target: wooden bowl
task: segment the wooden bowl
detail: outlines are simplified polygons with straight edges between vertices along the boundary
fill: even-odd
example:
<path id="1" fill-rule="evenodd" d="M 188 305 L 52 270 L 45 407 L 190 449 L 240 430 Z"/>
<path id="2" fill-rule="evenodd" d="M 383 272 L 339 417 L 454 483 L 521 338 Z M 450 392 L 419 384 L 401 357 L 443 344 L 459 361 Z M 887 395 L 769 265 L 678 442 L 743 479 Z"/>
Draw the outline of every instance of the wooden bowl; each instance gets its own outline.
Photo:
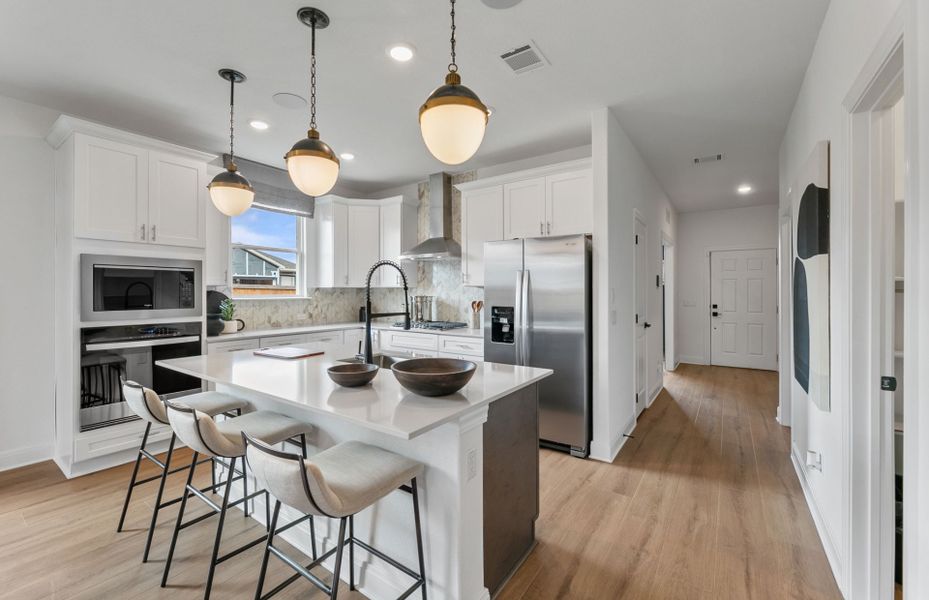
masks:
<path id="1" fill-rule="evenodd" d="M 364 363 L 347 363 L 349 364 L 337 365 L 328 368 L 327 372 L 330 378 L 336 383 L 345 387 L 357 387 L 365 385 L 371 382 L 377 374 L 378 368 L 376 365 Z"/>
<path id="2" fill-rule="evenodd" d="M 393 365 L 391 369 L 399 383 L 407 389 L 417 394 L 425 396 L 443 396 L 453 394 L 465 386 L 473 376 L 476 369 L 476 364 L 470 361 L 445 358 L 420 358 L 401 361 Z"/>

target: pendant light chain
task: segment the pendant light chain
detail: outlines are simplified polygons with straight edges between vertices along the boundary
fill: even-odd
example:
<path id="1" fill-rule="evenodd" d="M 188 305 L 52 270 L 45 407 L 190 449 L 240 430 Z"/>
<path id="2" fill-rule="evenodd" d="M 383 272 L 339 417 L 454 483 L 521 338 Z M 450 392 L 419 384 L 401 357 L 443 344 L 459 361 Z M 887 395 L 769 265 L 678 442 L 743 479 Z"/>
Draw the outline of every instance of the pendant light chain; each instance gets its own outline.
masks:
<path id="1" fill-rule="evenodd" d="M 315 46 L 316 40 L 316 26 L 317 20 L 314 15 L 311 19 L 311 45 L 310 90 L 310 107 L 311 111 L 310 120 L 310 129 L 315 130 L 317 126 L 316 119 L 316 50 Z"/>
<path id="2" fill-rule="evenodd" d="M 451 62 L 448 66 L 449 72 L 457 72 L 458 68 L 456 61 L 456 41 L 455 34 L 456 30 L 455 19 L 456 14 L 455 11 L 455 0 L 450 0 L 451 6 L 450 17 L 451 15 L 451 36 L 450 40 L 451 50 Z"/>
<path id="3" fill-rule="evenodd" d="M 234 97 L 235 77 L 234 75 L 230 77 L 230 163 L 234 164 Z"/>

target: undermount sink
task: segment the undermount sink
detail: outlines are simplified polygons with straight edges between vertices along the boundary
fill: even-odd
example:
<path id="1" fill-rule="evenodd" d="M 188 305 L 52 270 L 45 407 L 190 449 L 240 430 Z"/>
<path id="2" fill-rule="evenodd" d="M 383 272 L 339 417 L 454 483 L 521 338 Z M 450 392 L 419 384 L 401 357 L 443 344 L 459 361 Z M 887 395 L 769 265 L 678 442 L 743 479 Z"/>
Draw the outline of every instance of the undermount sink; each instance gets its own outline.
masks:
<path id="1" fill-rule="evenodd" d="M 389 370 L 394 364 L 412 358 L 412 356 L 390 355 L 378 353 L 373 355 L 373 363 L 380 368 L 387 369 Z M 354 357 L 339 359 L 339 362 L 354 363 L 363 363 L 365 362 L 363 357 L 354 356 Z"/>

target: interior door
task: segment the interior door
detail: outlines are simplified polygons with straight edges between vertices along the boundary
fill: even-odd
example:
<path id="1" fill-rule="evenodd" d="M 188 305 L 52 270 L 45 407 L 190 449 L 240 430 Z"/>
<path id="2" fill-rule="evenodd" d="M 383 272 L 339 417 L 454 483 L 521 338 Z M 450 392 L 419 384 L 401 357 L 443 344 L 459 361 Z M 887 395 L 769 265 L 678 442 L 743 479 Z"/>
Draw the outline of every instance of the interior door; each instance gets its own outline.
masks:
<path id="1" fill-rule="evenodd" d="M 635 308 L 635 391 L 636 413 L 637 417 L 644 409 L 647 401 L 647 370 L 646 366 L 647 334 L 651 325 L 648 321 L 647 306 L 647 292 L 650 278 L 647 269 L 647 226 L 636 216 L 635 223 L 635 268 L 634 278 Z"/>
<path id="2" fill-rule="evenodd" d="M 722 251 L 711 253 L 711 364 L 715 365 L 758 369 L 777 370 L 777 270 L 775 249 Z"/>

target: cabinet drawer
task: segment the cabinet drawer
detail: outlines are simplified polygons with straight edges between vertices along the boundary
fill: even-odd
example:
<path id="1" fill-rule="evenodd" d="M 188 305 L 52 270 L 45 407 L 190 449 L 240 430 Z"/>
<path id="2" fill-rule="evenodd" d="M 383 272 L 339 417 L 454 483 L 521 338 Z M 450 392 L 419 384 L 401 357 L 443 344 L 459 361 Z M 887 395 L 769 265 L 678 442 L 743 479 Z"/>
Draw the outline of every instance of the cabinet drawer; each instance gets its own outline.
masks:
<path id="1" fill-rule="evenodd" d="M 101 457 L 127 450 L 138 449 L 144 436 L 145 423 L 140 421 L 123 424 L 105 428 L 101 430 L 78 435 L 74 442 L 74 458 L 75 462 Z M 168 440 L 171 434 L 170 426 L 152 426 L 148 441 L 150 443 Z"/>
<path id="2" fill-rule="evenodd" d="M 344 342 L 343 332 L 339 330 L 331 331 L 308 334 L 306 337 L 308 342 L 313 343 L 336 343 L 340 344 Z"/>
<path id="3" fill-rule="evenodd" d="M 463 360 L 474 361 L 478 361 L 482 360 L 482 357 L 478 356 L 464 354 L 458 353 L 442 352 L 438 352 L 436 357 L 443 358 L 447 358 Z"/>
<path id="4" fill-rule="evenodd" d="M 479 338 L 444 336 L 439 336 L 439 351 L 444 353 L 459 354 L 482 358 L 483 356 L 483 340 Z"/>
<path id="5" fill-rule="evenodd" d="M 394 348 L 404 350 L 417 350 L 434 351 L 438 350 L 438 336 L 433 334 L 424 334 L 392 331 L 388 330 L 381 330 L 381 348 Z"/>
<path id="6" fill-rule="evenodd" d="M 214 354 L 226 352 L 232 352 L 241 350 L 256 349 L 260 347 L 259 339 L 255 338 L 256 339 L 237 340 L 225 342 L 208 343 L 208 354 Z"/>
<path id="7" fill-rule="evenodd" d="M 297 346 L 308 343 L 309 336 L 306 334 L 290 334 L 292 335 L 270 336 L 260 338 L 260 347 L 272 347 L 293 346 Z"/>
<path id="8" fill-rule="evenodd" d="M 412 358 L 435 358 L 439 357 L 441 353 L 433 351 L 425 351 L 418 350 L 414 351 L 407 351 Z"/>

